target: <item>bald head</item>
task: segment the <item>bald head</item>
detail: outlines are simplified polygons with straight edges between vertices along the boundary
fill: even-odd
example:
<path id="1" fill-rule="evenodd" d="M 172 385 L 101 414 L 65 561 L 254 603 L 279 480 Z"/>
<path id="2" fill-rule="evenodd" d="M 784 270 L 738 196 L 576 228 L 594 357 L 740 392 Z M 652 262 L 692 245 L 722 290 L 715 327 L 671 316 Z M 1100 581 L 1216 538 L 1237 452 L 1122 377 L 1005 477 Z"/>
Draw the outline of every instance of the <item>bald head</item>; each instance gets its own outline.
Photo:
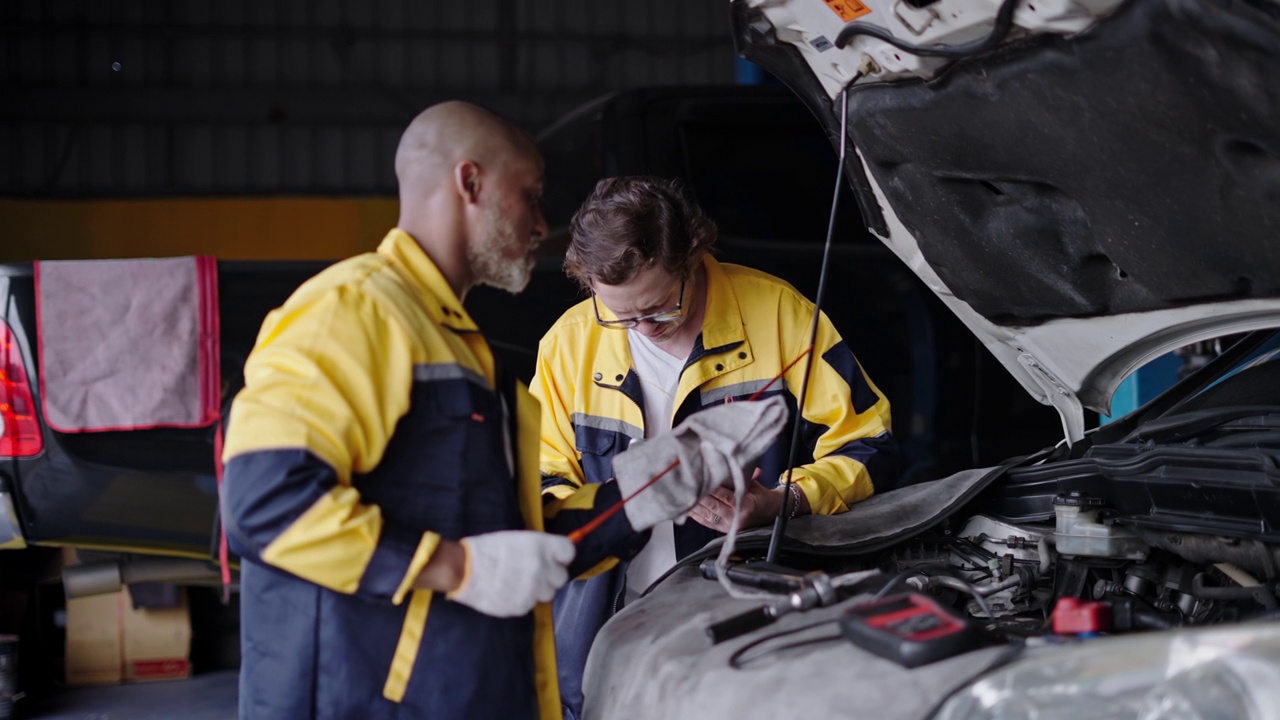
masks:
<path id="1" fill-rule="evenodd" d="M 486 110 L 464 102 L 452 101 L 434 105 L 418 115 L 403 133 L 394 159 L 400 198 L 399 228 L 412 236 L 442 272 L 460 298 L 475 284 L 489 284 L 516 292 L 525 285 L 534 262 L 533 251 L 548 231 L 539 206 L 543 185 L 543 165 L 541 155 L 533 141 L 516 125 Z"/>
<path id="2" fill-rule="evenodd" d="M 484 168 L 501 170 L 502 164 L 514 158 L 524 159 L 537 156 L 537 150 L 530 138 L 511 122 L 475 105 L 459 101 L 449 101 L 432 106 L 416 116 L 401 137 L 395 157 L 395 169 L 403 200 L 433 191 L 442 184 L 452 182 L 453 170 L 458 163 L 469 160 Z"/>

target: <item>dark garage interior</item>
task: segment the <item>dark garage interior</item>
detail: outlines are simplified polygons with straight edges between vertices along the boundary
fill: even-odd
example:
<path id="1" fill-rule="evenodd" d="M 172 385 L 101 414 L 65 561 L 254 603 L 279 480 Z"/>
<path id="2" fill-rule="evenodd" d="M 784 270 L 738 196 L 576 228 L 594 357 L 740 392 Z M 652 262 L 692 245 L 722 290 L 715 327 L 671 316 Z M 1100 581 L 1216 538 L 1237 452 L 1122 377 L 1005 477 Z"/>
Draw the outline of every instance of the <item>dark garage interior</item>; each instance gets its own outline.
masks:
<path id="1" fill-rule="evenodd" d="M 674 178 L 718 228 L 715 260 L 771 273 L 820 307 L 890 406 L 900 489 L 926 488 L 901 508 L 887 500 L 827 531 L 802 521 L 764 585 L 795 599 L 830 578 L 879 569 L 871 605 L 896 588 L 950 608 L 990 635 L 968 647 L 983 660 L 945 677 L 893 718 L 976 718 L 988 715 L 933 714 L 951 692 L 1013 663 L 1025 648 L 1124 632 L 1273 619 L 1277 610 L 1276 458 L 1273 361 L 1273 252 L 1257 248 L 1277 231 L 1277 144 L 1261 118 L 1280 104 L 1274 72 L 1275 0 L 1134 0 L 1101 2 L 1080 28 L 1062 32 L 1025 0 L 924 0 L 894 5 L 893 29 L 923 23 L 915 46 L 899 38 L 851 65 L 852 49 L 888 30 L 817 33 L 886 14 L 856 0 L 656 0 L 293 1 L 11 0 L 0 4 L 0 404 L 0 561 L 0 718 L 237 718 L 241 656 L 240 558 L 227 548 L 219 498 L 225 425 L 265 318 L 303 283 L 345 258 L 374 251 L 399 215 L 395 154 L 405 128 L 425 107 L 462 99 L 510 121 L 531 139 L 546 166 L 539 211 L 547 227 L 527 289 L 517 297 L 487 286 L 462 294 L 500 369 L 529 384 L 544 333 L 589 294 L 564 273 L 572 217 L 603 177 Z M 213 415 L 191 423 L 73 428 L 52 417 L 48 328 L 55 262 L 207 258 L 216 273 L 217 382 L 201 389 Z M 679 653 L 702 632 L 674 626 L 689 582 L 717 576 L 715 545 L 673 570 L 676 590 L 652 598 L 691 687 L 724 679 Z M 1131 322 L 1099 326 L 1095 365 L 1045 362 L 1033 342 L 1126 312 Z M 1105 615 L 1103 632 L 1057 630 L 1065 598 Z M 615 628 L 616 656 L 592 660 L 598 678 L 625 676 L 636 636 Z M 838 584 L 817 604 L 841 624 L 841 646 L 859 646 Z M 929 35 L 952 4 L 989 18 L 954 35 Z M 1070 435 L 1052 394 L 1071 395 L 1087 437 Z M 1079 512 L 1093 537 L 1075 554 L 1062 517 Z M 585 717 L 601 718 L 634 690 L 615 684 Z M 763 529 L 744 538 L 735 562 L 771 544 Z M 870 685 L 922 684 L 894 665 Z M 761 606 L 727 601 L 696 620 Z M 101 332 L 123 342 L 126 309 Z M 1140 350 L 1106 344 L 1134 327 Z M 1197 306 L 1234 324 L 1176 315 Z M 739 661 L 715 641 L 719 670 Z M 1026 391 L 1035 372 L 1045 398 Z M 879 538 L 864 522 L 893 525 Z M 794 615 L 777 626 L 803 631 Z"/>

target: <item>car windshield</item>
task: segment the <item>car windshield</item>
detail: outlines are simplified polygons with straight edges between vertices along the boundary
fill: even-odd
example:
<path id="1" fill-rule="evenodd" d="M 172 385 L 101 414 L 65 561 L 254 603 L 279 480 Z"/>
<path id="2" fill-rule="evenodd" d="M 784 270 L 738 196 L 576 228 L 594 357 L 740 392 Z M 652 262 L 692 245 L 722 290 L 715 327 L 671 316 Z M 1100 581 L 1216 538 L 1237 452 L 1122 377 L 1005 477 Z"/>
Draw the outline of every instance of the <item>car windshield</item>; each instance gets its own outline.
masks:
<path id="1" fill-rule="evenodd" d="M 1205 388 L 1176 407 L 1176 412 L 1187 412 L 1212 407 L 1247 405 L 1256 405 L 1260 402 L 1259 398 L 1280 398 L 1280 331 L 1274 331 L 1270 338 Z"/>

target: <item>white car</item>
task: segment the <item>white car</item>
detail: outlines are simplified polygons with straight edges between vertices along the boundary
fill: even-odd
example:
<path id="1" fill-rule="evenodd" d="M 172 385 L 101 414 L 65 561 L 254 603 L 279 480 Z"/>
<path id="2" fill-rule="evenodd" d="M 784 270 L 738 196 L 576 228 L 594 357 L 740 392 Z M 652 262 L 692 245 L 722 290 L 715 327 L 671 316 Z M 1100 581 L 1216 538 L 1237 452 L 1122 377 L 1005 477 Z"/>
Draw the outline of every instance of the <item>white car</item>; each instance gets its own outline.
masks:
<path id="1" fill-rule="evenodd" d="M 1058 410 L 1062 442 L 992 468 L 978 468 L 875 496 L 840 516 L 799 518 L 789 524 L 774 564 L 757 563 L 770 542 L 767 528 L 738 536 L 732 565 L 715 567 L 715 544 L 688 558 L 612 619 L 595 641 L 585 678 L 586 718 L 1129 719 L 1280 718 L 1280 359 L 1280 38 L 1280 5 L 1274 0 L 735 0 L 730 4 L 739 52 L 787 84 L 827 129 L 869 229 L 924 281 L 1034 397 Z M 1107 413 L 1120 381 L 1156 357 L 1207 340 L 1222 346 L 1215 358 L 1136 411 L 1090 431 L 1085 410 Z M 759 596 L 737 599 L 709 576 L 727 575 Z"/>

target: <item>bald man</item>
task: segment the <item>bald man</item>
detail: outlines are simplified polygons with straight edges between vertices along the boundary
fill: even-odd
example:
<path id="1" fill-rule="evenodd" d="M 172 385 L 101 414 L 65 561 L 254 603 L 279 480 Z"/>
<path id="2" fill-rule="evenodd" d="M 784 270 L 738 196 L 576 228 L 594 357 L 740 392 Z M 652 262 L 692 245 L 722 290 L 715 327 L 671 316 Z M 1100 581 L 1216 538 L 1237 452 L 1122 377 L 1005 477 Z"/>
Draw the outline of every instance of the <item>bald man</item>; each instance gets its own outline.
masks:
<path id="1" fill-rule="evenodd" d="M 375 251 L 340 262 L 307 282 L 266 319 L 244 371 L 245 387 L 232 404 L 225 446 L 221 509 L 230 545 L 241 557 L 242 657 L 240 718 L 560 718 L 549 600 L 567 579 L 641 547 L 651 517 L 672 518 L 690 509 L 716 479 L 683 475 L 668 481 L 670 493 L 641 496 L 575 546 L 563 535 L 591 520 L 623 496 L 617 482 L 606 482 L 545 506 L 540 497 L 538 407 L 523 385 L 499 373 L 488 345 L 462 305 L 468 289 L 482 283 L 518 293 L 530 280 L 534 249 L 548 231 L 538 205 L 543 183 L 542 159 L 530 139 L 512 124 L 472 105 L 452 101 L 425 110 L 406 128 L 395 156 L 400 199 L 399 221 Z"/>

